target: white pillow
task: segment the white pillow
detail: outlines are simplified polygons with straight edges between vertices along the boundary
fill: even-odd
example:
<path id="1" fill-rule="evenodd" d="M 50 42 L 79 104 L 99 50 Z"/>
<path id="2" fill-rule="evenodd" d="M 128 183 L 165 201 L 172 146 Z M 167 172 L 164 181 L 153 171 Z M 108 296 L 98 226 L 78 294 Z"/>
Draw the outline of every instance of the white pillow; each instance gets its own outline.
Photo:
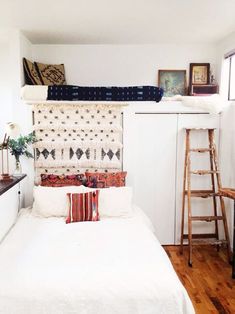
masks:
<path id="1" fill-rule="evenodd" d="M 34 186 L 34 201 L 32 211 L 34 215 L 45 217 L 67 217 L 68 213 L 69 204 L 68 200 L 67 193 L 80 193 L 84 192 L 85 187 L 81 185 L 82 186 L 74 186 L 58 187 L 54 187 Z"/>
<path id="2" fill-rule="evenodd" d="M 130 217 L 133 215 L 132 198 L 132 188 L 130 187 L 109 187 L 111 188 L 106 188 L 100 189 L 99 198 L 99 213 L 101 218 L 104 217 L 119 217 L 121 218 Z"/>

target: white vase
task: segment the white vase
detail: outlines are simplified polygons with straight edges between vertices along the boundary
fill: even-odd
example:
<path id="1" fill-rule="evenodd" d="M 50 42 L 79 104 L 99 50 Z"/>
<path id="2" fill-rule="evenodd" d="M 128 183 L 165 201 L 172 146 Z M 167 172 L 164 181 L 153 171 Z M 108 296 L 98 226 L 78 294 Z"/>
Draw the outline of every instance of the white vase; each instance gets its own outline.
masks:
<path id="1" fill-rule="evenodd" d="M 22 169 L 21 165 L 20 160 L 16 160 L 16 165 L 13 175 L 16 176 L 21 176 L 22 174 Z"/>

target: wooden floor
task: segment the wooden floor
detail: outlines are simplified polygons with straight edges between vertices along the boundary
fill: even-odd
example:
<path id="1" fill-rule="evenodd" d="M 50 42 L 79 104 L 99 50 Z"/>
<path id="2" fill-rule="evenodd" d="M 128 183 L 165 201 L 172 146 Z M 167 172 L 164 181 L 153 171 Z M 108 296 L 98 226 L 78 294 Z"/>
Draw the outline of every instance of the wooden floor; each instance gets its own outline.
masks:
<path id="1" fill-rule="evenodd" d="M 193 267 L 189 268 L 187 263 L 188 253 L 187 248 L 184 249 L 184 254 L 180 255 L 178 246 L 164 246 L 165 249 L 181 281 L 185 287 L 194 305 L 195 311 L 200 314 L 215 313 L 235 313 L 235 279 L 231 279 L 231 265 L 228 264 L 226 257 L 226 251 L 222 248 L 218 253 L 215 247 L 209 246 L 195 247 L 193 253 Z"/>

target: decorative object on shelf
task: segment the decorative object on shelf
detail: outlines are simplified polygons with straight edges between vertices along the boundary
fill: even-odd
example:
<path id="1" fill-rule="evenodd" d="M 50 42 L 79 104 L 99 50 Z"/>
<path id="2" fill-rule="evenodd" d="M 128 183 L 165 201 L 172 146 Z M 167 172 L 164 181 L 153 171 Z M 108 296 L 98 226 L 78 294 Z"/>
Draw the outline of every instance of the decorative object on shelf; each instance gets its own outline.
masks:
<path id="1" fill-rule="evenodd" d="M 10 138 L 15 138 L 19 133 L 20 128 L 19 127 L 18 125 L 12 122 L 8 122 L 5 127 L 5 132 L 4 139 L 1 145 L 0 144 L 1 156 L 1 172 L 0 179 L 3 181 L 10 181 L 13 179 L 12 178 L 9 174 L 9 161 L 8 152 L 9 148 Z"/>
<path id="2" fill-rule="evenodd" d="M 15 176 L 23 174 L 22 173 L 22 172 L 20 160 L 20 156 L 24 156 L 28 158 L 32 158 L 34 157 L 32 153 L 27 149 L 29 149 L 29 145 L 34 143 L 36 142 L 36 138 L 34 134 L 32 133 L 31 133 L 26 136 L 24 136 L 20 135 L 17 139 L 12 139 L 14 138 L 9 139 L 9 147 L 11 155 L 15 156 L 16 166 L 14 173 Z"/>
<path id="3" fill-rule="evenodd" d="M 204 96 L 208 95 L 217 94 L 218 92 L 218 85 L 214 85 L 210 84 L 211 85 L 207 84 L 209 85 L 192 85 L 191 89 L 191 93 L 189 93 L 193 96 Z"/>
<path id="4" fill-rule="evenodd" d="M 186 70 L 159 70 L 158 75 L 158 83 L 159 87 L 163 88 L 164 92 L 164 96 L 169 97 L 169 96 L 180 95 L 185 95 L 186 93 Z"/>
<path id="5" fill-rule="evenodd" d="M 0 145 L 1 155 L 1 169 L 0 180 L 3 181 L 11 181 L 12 179 L 10 175 L 9 174 L 9 161 L 8 154 L 9 136 L 5 133 L 3 141 Z"/>
<path id="6" fill-rule="evenodd" d="M 210 64 L 208 63 L 191 63 L 190 66 L 189 87 L 189 94 L 193 96 L 203 96 L 210 95 L 218 93 L 218 86 L 215 79 L 214 75 L 210 71 Z"/>
<path id="7" fill-rule="evenodd" d="M 208 63 L 190 63 L 190 76 L 189 80 L 190 84 L 195 85 L 204 85 L 209 84 L 210 76 L 210 64 Z"/>
<path id="8" fill-rule="evenodd" d="M 9 138 L 14 139 L 18 137 L 20 133 L 20 128 L 18 124 L 13 122 L 8 122 L 6 125 L 6 134 L 7 134 Z"/>
<path id="9" fill-rule="evenodd" d="M 216 82 L 214 74 L 211 73 L 210 76 L 210 84 L 212 85 L 216 85 Z"/>

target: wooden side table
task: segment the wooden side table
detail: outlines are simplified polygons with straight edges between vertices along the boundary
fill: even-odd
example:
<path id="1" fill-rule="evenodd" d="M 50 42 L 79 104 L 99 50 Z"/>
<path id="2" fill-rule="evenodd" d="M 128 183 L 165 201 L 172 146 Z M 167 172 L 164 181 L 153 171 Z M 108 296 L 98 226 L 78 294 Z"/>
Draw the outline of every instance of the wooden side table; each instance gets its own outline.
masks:
<path id="1" fill-rule="evenodd" d="M 231 199 L 233 199 L 234 203 L 234 215 L 233 232 L 233 252 L 232 269 L 232 278 L 235 279 L 235 189 L 229 188 L 222 188 L 218 191 L 220 192 L 222 196 L 227 197 Z"/>

